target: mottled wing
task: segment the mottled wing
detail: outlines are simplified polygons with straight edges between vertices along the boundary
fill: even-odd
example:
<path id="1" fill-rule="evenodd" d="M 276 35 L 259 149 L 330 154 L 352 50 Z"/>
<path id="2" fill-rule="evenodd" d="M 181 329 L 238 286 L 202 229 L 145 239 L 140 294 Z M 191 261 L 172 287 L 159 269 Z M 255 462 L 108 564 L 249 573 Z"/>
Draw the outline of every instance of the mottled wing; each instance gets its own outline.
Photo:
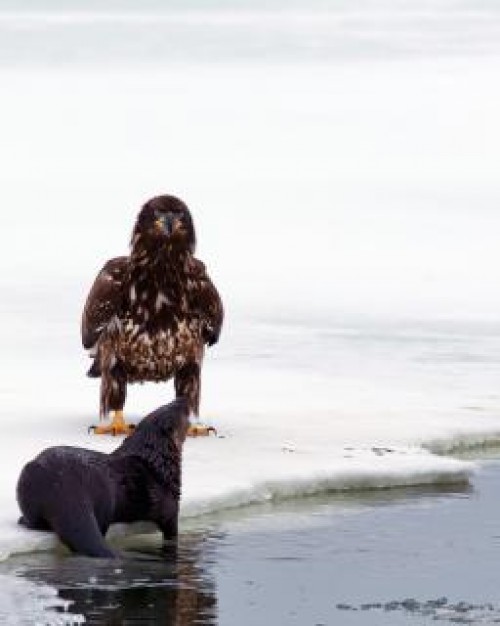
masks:
<path id="1" fill-rule="evenodd" d="M 216 288 L 210 279 L 206 271 L 205 265 L 200 260 L 195 260 L 193 271 L 193 278 L 187 288 L 191 291 L 189 297 L 193 308 L 199 316 L 202 321 L 203 327 L 203 335 L 207 344 L 211 346 L 217 342 L 222 328 L 224 313 L 222 301 Z"/>
<path id="2" fill-rule="evenodd" d="M 103 330 L 115 315 L 119 314 L 123 305 L 126 288 L 125 284 L 127 279 L 129 259 L 125 256 L 112 259 L 106 263 L 97 276 L 87 298 L 82 315 L 81 332 L 83 347 L 89 349 L 94 346 Z"/>

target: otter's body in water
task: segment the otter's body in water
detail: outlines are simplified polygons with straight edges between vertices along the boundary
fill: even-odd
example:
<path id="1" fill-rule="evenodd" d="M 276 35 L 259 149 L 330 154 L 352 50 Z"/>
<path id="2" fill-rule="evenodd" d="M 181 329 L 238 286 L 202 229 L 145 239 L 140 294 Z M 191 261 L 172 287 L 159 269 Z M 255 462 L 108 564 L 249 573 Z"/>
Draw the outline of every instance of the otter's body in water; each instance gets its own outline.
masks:
<path id="1" fill-rule="evenodd" d="M 129 437 L 110 455 L 83 448 L 59 446 L 46 449 L 23 468 L 17 486 L 17 499 L 23 515 L 20 522 L 29 528 L 41 530 L 53 530 L 72 551 L 90 556 L 101 557 L 116 556 L 103 539 L 111 523 L 128 523 L 136 521 L 150 521 L 156 523 L 166 539 L 176 537 L 177 531 L 181 478 L 181 461 L 182 447 L 188 427 L 188 403 L 181 398 L 155 411 L 142 420 L 133 434 Z"/>

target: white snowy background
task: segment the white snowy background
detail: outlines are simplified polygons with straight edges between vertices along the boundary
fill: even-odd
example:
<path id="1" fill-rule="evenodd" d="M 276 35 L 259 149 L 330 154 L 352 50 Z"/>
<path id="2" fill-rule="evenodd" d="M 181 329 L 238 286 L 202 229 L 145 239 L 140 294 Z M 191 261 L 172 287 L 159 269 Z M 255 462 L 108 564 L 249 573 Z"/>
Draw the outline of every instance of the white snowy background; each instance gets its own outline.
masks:
<path id="1" fill-rule="evenodd" d="M 98 382 L 84 377 L 89 364 L 79 342 L 80 313 L 90 284 L 106 258 L 126 253 L 136 212 L 149 197 L 162 193 L 178 194 L 191 207 L 198 233 L 198 251 L 225 299 L 227 318 L 220 344 L 206 352 L 201 416 L 216 425 L 222 438 L 191 440 L 185 446 L 183 516 L 318 490 L 362 488 L 465 480 L 473 466 L 434 453 L 493 440 L 500 434 L 500 225 L 498 167 L 500 152 L 500 16 L 495 2 L 465 0 L 292 3 L 211 3 L 202 10 L 196 4 L 110 3 L 105 11 L 99 3 L 25 3 L 22 8 L 5 0 L 0 3 L 0 329 L 1 354 L 0 409 L 0 554 L 52 547 L 52 537 L 18 529 L 15 484 L 23 464 L 48 445 L 80 445 L 110 452 L 119 442 L 86 434 L 97 418 Z M 172 384 L 129 387 L 128 417 L 137 419 L 173 397 Z"/>

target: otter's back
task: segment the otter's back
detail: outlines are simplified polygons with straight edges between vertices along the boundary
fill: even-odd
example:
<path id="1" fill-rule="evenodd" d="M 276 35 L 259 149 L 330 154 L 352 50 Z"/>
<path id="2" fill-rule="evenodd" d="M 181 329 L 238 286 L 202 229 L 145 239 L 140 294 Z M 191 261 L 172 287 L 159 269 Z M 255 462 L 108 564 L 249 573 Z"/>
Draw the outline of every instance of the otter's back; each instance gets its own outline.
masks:
<path id="1" fill-rule="evenodd" d="M 17 486 L 17 499 L 23 515 L 32 521 L 45 520 L 50 523 L 52 515 L 60 506 L 77 507 L 87 506 L 93 508 L 96 502 L 107 502 L 112 508 L 114 496 L 108 476 L 109 472 L 106 454 L 81 448 L 66 446 L 58 446 L 46 449 L 26 465 L 22 471 Z M 101 517 L 96 510 L 97 518 Z"/>

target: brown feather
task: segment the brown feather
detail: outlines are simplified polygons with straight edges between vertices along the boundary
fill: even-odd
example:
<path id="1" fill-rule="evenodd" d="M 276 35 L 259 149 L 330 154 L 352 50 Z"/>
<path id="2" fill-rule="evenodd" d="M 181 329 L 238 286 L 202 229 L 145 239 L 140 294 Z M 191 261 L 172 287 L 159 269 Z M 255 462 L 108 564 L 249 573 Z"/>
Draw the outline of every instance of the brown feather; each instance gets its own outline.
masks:
<path id="1" fill-rule="evenodd" d="M 96 343 L 107 325 L 115 315 L 119 315 L 123 302 L 124 290 L 129 263 L 129 257 L 123 256 L 108 260 L 97 276 L 88 295 L 83 311 L 81 325 L 81 336 L 84 349 L 91 349 Z"/>
<path id="2" fill-rule="evenodd" d="M 175 377 L 176 396 L 187 396 L 191 412 L 198 413 L 201 367 L 205 344 L 212 345 L 218 340 L 223 321 L 223 307 L 219 294 L 210 279 L 203 263 L 194 257 L 195 235 L 191 216 L 186 204 L 173 196 L 159 196 L 146 203 L 139 214 L 133 231 L 130 256 L 116 258 L 108 261 L 97 277 L 90 291 L 82 316 L 82 340 L 85 348 L 94 348 L 95 362 L 91 369 L 92 375 L 101 376 L 101 415 L 124 407 L 127 382 L 163 381 Z"/>

